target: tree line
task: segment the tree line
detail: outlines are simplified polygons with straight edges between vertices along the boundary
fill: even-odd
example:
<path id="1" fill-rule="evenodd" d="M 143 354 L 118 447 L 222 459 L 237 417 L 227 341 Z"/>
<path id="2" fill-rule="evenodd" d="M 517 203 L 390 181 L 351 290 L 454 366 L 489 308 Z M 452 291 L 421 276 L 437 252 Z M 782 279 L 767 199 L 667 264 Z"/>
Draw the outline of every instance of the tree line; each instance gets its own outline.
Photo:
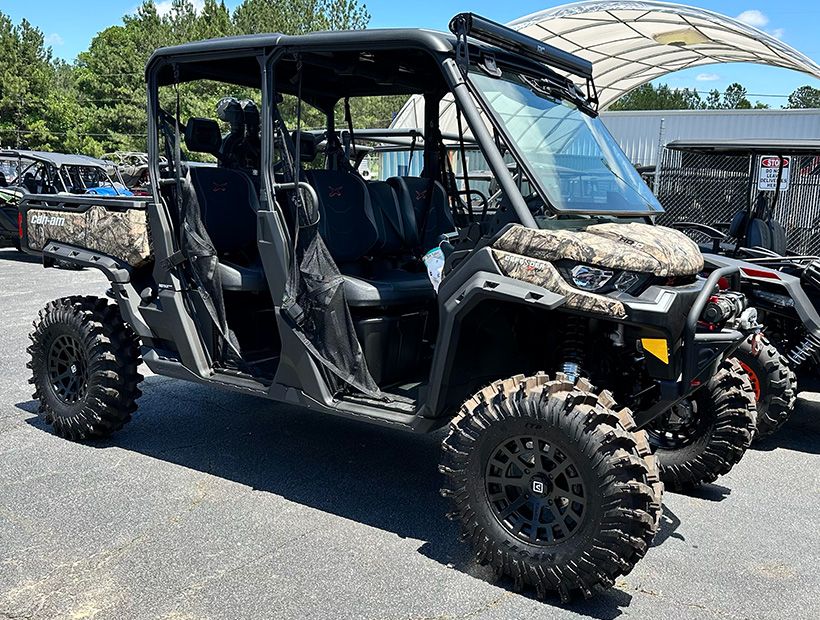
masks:
<path id="1" fill-rule="evenodd" d="M 757 101 L 753 103 L 749 100 L 746 88 L 738 83 L 730 84 L 722 93 L 717 89 L 712 89 L 702 98 L 700 92 L 688 88 L 674 89 L 665 84 L 655 85 L 649 82 L 631 91 L 610 106 L 610 110 L 677 110 L 756 109 L 768 109 L 770 105 Z M 789 95 L 787 104 L 782 107 L 787 109 L 802 108 L 820 108 L 820 90 L 807 85 L 798 88 Z"/>
<path id="2" fill-rule="evenodd" d="M 145 63 L 156 48 L 200 39 L 266 32 L 301 34 L 318 30 L 366 28 L 370 18 L 365 5 L 358 0 L 245 0 L 231 12 L 220 0 L 207 0 L 198 11 L 190 0 L 174 0 L 170 11 L 160 13 L 152 0 L 144 0 L 134 13 L 123 16 L 122 24 L 109 27 L 98 33 L 72 64 L 54 56 L 41 30 L 25 19 L 16 26 L 7 15 L 0 12 L 0 146 L 98 155 L 115 150 L 146 150 L 146 93 L 144 81 Z M 248 96 L 253 94 L 240 89 L 228 93 L 224 84 L 200 82 L 183 86 L 184 118 L 195 115 L 214 117 L 217 100 L 226 95 Z M 398 111 L 406 97 L 385 97 L 351 102 L 352 112 L 358 126 L 387 126 Z"/>

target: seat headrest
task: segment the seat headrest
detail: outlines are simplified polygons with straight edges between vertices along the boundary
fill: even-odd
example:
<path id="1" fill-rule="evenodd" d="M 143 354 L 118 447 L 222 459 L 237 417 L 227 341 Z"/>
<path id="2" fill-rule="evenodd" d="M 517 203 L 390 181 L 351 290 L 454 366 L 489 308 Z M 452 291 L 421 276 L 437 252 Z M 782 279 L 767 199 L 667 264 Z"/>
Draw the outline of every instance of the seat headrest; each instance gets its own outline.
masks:
<path id="1" fill-rule="evenodd" d="M 318 154 L 317 139 L 313 134 L 303 132 L 301 133 L 300 156 L 300 160 L 304 162 L 311 162 L 315 160 Z M 296 132 L 295 131 L 291 134 L 294 144 L 296 140 Z"/>
<path id="2" fill-rule="evenodd" d="M 216 120 L 204 118 L 195 118 L 189 119 L 185 127 L 185 143 L 189 151 L 195 152 L 208 153 L 214 155 L 219 155 L 222 138 L 219 126 Z"/>
<path id="3" fill-rule="evenodd" d="M 244 117 L 245 124 L 249 126 L 254 126 L 258 127 L 260 123 L 260 116 L 259 109 L 253 101 L 249 99 L 240 100 Z"/>
<path id="4" fill-rule="evenodd" d="M 217 103 L 217 117 L 221 120 L 230 124 L 232 127 L 236 125 L 242 125 L 244 116 L 241 103 L 234 97 L 224 97 Z"/>

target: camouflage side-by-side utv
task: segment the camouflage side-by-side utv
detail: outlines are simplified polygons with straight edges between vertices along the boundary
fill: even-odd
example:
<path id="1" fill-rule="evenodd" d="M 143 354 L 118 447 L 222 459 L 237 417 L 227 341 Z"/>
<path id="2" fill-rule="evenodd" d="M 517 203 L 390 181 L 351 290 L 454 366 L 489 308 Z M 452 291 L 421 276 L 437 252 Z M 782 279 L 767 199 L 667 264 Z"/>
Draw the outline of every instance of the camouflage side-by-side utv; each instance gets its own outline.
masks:
<path id="1" fill-rule="evenodd" d="M 720 277 L 734 283 L 736 269 L 719 269 L 704 281 L 698 248 L 681 233 L 651 225 L 660 207 L 597 117 L 590 63 L 479 17 L 462 13 L 451 24 L 452 35 L 417 29 L 318 33 L 302 36 L 267 34 L 198 42 L 157 51 L 147 65 L 150 197 L 95 201 L 87 197 L 29 196 L 22 205 L 25 248 L 50 264 L 59 259 L 101 269 L 110 279 L 112 300 L 73 296 L 49 303 L 36 321 L 29 350 L 39 412 L 59 435 L 76 440 L 107 435 L 121 428 L 136 410 L 141 360 L 155 373 L 307 407 L 316 411 L 419 433 L 450 426 L 443 447 L 444 491 L 477 557 L 518 586 L 569 596 L 607 589 L 645 554 L 658 527 L 663 487 L 645 429 L 657 440 L 667 479 L 675 487 L 713 479 L 736 463 L 752 439 L 755 404 L 750 384 L 730 354 L 758 326 L 742 295 L 717 287 Z M 425 126 L 408 130 L 418 141 L 423 170 L 367 182 L 358 174 L 352 101 L 361 97 L 416 94 L 424 98 Z M 499 189 L 490 196 L 457 180 L 439 124 L 440 106 L 456 111 L 462 158 L 466 137 L 480 149 Z M 199 80 L 225 83 L 225 94 L 257 92 L 259 105 L 243 99 L 225 135 L 216 118 L 185 118 L 184 84 Z M 301 129 L 308 110 L 326 122 L 320 136 Z M 190 154 L 212 156 L 213 164 L 187 163 Z M 555 70 L 580 78 L 581 88 Z M 177 102 L 165 111 L 159 101 Z"/>

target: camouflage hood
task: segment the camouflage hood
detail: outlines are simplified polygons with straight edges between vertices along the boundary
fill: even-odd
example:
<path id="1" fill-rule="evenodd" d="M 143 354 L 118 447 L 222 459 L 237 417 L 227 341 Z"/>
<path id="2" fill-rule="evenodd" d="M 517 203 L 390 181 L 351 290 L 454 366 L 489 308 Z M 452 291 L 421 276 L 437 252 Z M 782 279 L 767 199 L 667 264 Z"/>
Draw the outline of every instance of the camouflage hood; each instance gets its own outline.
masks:
<path id="1" fill-rule="evenodd" d="M 703 258 L 697 245 L 683 233 L 669 228 L 639 223 L 607 223 L 594 225 L 578 230 L 552 230 L 532 229 L 521 226 L 513 226 L 493 244 L 494 249 L 551 262 L 557 260 L 565 259 L 608 268 L 647 273 L 662 277 L 692 275 L 703 271 Z"/>

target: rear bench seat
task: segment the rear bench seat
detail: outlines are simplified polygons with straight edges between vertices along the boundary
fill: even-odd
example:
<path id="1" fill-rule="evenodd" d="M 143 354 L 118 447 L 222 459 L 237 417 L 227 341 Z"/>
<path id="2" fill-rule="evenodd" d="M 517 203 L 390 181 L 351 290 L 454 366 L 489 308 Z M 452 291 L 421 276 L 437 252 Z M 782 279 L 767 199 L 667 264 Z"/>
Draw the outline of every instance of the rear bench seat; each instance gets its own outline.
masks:
<path id="1" fill-rule="evenodd" d="M 402 269 L 398 265 L 411 259 L 421 249 L 418 220 L 426 221 L 425 236 L 432 239 L 433 226 L 441 221 L 440 205 L 436 205 L 437 215 L 424 217 L 424 209 L 443 198 L 443 206 L 447 211 L 446 195 L 440 185 L 424 179 L 393 179 L 389 182 L 365 182 L 357 176 L 348 172 L 331 170 L 306 170 L 305 176 L 318 193 L 320 216 L 319 231 L 345 279 L 346 299 L 351 306 L 382 306 L 412 303 L 436 298 L 426 272 L 419 266 L 419 272 Z M 433 187 L 434 194 L 429 201 L 421 189 L 419 181 L 427 188 Z M 437 244 L 438 233 L 430 248 Z M 451 221 L 446 230 L 452 230 Z M 400 198 L 395 188 L 402 193 Z"/>

